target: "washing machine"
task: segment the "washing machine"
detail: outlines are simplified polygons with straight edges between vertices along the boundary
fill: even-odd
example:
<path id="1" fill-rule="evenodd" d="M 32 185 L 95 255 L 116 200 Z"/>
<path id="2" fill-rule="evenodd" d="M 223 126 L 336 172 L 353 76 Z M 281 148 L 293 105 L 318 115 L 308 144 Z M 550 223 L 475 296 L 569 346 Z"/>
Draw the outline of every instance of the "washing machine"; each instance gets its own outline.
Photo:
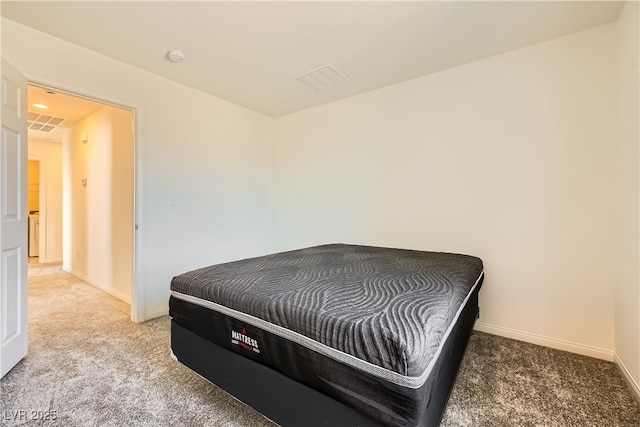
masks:
<path id="1" fill-rule="evenodd" d="M 28 214 L 29 223 L 29 227 L 28 233 L 29 237 L 28 248 L 28 257 L 39 257 L 39 211 L 33 211 Z"/>

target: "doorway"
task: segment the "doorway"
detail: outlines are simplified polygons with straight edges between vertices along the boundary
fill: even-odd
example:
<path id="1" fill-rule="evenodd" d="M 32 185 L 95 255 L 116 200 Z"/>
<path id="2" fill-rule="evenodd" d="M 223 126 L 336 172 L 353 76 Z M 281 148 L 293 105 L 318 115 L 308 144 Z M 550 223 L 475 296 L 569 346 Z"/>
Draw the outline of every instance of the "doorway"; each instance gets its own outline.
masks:
<path id="1" fill-rule="evenodd" d="M 35 259 L 39 259 L 39 247 L 40 239 L 39 226 L 40 186 L 40 161 L 32 158 L 29 158 L 27 168 L 27 197 L 28 219 L 28 256 L 30 260 Z"/>
<path id="2" fill-rule="evenodd" d="M 61 262 L 63 270 L 131 305 L 133 292 L 134 238 L 134 110 L 39 84 L 30 83 L 28 87 L 28 117 L 29 121 L 28 158 L 39 162 L 39 258 L 40 262 Z"/>

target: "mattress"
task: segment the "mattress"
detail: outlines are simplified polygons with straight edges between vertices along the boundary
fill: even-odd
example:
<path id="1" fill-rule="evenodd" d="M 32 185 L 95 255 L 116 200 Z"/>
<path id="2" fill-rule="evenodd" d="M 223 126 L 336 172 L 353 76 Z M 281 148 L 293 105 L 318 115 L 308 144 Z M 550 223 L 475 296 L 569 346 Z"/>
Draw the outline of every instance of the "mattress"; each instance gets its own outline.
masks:
<path id="1" fill-rule="evenodd" d="M 177 324 L 214 343 L 312 387 L 347 404 L 382 424 L 391 425 L 417 425 L 423 415 L 438 381 L 437 363 L 446 342 L 463 309 L 483 280 L 483 265 L 479 258 L 467 255 L 336 244 L 302 249 L 202 268 L 176 276 L 171 283 L 170 314 Z"/>

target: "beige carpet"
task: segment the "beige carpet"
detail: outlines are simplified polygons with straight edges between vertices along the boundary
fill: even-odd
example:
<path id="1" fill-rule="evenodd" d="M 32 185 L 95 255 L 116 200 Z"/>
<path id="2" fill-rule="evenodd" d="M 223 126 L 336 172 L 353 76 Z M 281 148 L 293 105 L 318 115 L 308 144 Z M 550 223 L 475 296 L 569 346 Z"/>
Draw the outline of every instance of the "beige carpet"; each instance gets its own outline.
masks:
<path id="1" fill-rule="evenodd" d="M 0 381 L 0 414 L 2 425 L 125 426 L 274 426 L 271 422 L 229 396 L 171 358 L 169 354 L 169 321 L 167 316 L 138 325 L 129 321 L 129 306 L 61 271 L 59 266 L 36 265 L 30 268 L 29 289 L 29 355 Z M 613 364 L 481 333 L 473 333 L 442 422 L 445 426 L 640 426 L 640 407 Z"/>

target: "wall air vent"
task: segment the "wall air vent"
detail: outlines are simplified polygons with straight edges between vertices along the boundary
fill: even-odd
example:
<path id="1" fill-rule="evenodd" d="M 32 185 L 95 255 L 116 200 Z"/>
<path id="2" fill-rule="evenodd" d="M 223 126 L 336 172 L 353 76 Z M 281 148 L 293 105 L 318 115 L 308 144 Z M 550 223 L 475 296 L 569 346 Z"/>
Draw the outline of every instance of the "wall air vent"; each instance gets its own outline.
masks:
<path id="1" fill-rule="evenodd" d="M 44 132 L 50 132 L 61 125 L 67 119 L 63 118 L 34 112 L 28 112 L 28 129 L 41 131 Z"/>
<path id="2" fill-rule="evenodd" d="M 343 83 L 347 80 L 346 76 L 330 65 L 323 66 L 295 77 L 318 92 L 324 91 L 337 86 Z"/>

